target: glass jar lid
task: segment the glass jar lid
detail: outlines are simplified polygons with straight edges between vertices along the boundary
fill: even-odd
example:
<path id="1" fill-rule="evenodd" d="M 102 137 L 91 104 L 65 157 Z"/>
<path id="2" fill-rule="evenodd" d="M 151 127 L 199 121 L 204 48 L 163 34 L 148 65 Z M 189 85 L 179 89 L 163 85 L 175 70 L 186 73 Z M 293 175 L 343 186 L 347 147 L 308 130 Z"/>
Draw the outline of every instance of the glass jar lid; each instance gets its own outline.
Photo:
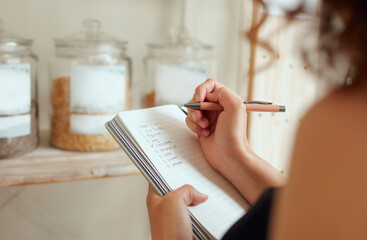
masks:
<path id="1" fill-rule="evenodd" d="M 54 39 L 56 48 L 88 48 L 101 51 L 105 51 L 112 48 L 117 49 L 126 49 L 127 42 L 114 37 L 107 34 L 101 31 L 101 24 L 99 20 L 93 19 L 88 19 L 83 21 L 82 28 L 79 32 L 70 35 L 63 38 Z"/>
<path id="2" fill-rule="evenodd" d="M 182 57 L 183 58 L 187 57 L 200 58 L 211 57 L 212 53 L 213 47 L 210 45 L 205 44 L 198 40 L 194 39 L 190 37 L 186 28 L 180 27 L 182 28 L 172 28 L 170 32 L 171 37 L 168 41 L 161 43 L 148 43 L 148 47 L 150 48 L 152 57 L 166 57 L 170 58 L 171 57 L 178 58 Z"/>
<path id="3" fill-rule="evenodd" d="M 31 39 L 24 38 L 18 35 L 8 31 L 3 28 L 3 22 L 1 18 L 0 21 L 0 52 L 12 52 L 23 51 L 31 46 L 33 40 Z"/>

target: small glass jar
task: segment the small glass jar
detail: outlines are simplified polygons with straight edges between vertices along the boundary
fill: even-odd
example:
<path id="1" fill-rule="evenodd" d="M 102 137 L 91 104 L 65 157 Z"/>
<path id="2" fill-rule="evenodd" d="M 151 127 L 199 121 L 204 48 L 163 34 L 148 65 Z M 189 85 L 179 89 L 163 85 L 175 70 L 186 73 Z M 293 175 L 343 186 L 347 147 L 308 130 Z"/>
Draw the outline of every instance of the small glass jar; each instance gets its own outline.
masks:
<path id="1" fill-rule="evenodd" d="M 51 144 L 56 147 L 69 150 L 86 151 L 98 151 L 116 149 L 118 145 L 105 129 L 105 122 L 111 119 L 120 111 L 130 109 L 130 86 L 131 60 L 125 55 L 127 42 L 121 40 L 103 33 L 100 29 L 101 25 L 98 20 L 88 19 L 83 22 L 81 31 L 64 38 L 55 39 L 56 54 L 51 61 L 52 87 L 51 92 L 51 102 L 53 111 L 51 119 Z"/>
<path id="2" fill-rule="evenodd" d="M 152 107 L 157 105 L 170 104 L 174 104 L 181 105 L 190 100 L 194 92 L 195 88 L 208 78 L 215 77 L 216 71 L 216 62 L 213 57 L 213 50 L 212 46 L 207 45 L 188 37 L 187 32 L 184 28 L 171 30 L 171 39 L 165 43 L 154 43 L 148 44 L 148 55 L 145 59 L 145 65 L 146 79 L 143 102 L 145 107 Z"/>
<path id="3" fill-rule="evenodd" d="M 32 52 L 32 40 L 21 37 L 3 29 L 3 24 L 0 18 L 0 158 L 4 158 L 22 154 L 29 152 L 37 147 L 39 143 L 38 126 L 36 69 L 37 58 Z"/>

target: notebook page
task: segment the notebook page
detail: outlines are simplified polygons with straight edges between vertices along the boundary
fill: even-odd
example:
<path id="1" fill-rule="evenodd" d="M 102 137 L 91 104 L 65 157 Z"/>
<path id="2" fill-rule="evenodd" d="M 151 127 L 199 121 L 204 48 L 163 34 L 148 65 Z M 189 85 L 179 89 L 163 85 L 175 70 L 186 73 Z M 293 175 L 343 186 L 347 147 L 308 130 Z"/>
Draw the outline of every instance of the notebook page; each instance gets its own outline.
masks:
<path id="1" fill-rule="evenodd" d="M 207 162 L 201 150 L 200 144 L 196 135 L 189 130 L 185 123 L 185 115 L 176 105 L 170 105 L 148 109 L 131 111 L 119 113 L 119 118 L 128 128 L 131 134 L 135 139 L 159 172 L 173 190 L 187 184 L 194 186 L 197 190 L 208 195 L 209 199 L 203 204 L 193 207 L 189 207 L 190 211 L 196 218 L 214 237 L 218 239 L 222 238 L 225 233 L 239 218 L 245 214 L 248 204 L 231 184 L 211 167 Z"/>

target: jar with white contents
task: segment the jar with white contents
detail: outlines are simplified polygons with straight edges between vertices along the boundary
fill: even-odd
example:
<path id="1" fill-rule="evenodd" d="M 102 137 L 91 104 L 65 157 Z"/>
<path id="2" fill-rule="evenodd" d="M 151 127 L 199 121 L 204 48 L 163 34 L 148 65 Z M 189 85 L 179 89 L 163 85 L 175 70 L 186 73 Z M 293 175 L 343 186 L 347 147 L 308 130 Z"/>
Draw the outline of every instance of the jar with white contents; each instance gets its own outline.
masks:
<path id="1" fill-rule="evenodd" d="M 145 60 L 146 74 L 144 94 L 143 102 L 145 107 L 152 107 L 157 105 L 170 104 L 175 104 L 180 105 L 190 100 L 197 86 L 210 77 L 214 78 L 216 73 L 216 62 L 213 56 L 213 49 L 211 45 L 204 44 L 197 40 L 190 38 L 185 28 L 171 29 L 171 37 L 168 42 L 160 43 L 154 43 L 148 44 L 148 54 Z"/>
<path id="2" fill-rule="evenodd" d="M 51 144 L 56 147 L 69 150 L 86 151 L 98 151 L 116 149 L 118 145 L 105 129 L 105 122 L 111 119 L 120 111 L 130 109 L 130 75 L 131 63 L 130 58 L 126 56 L 126 42 L 101 32 L 101 23 L 97 20 L 89 19 L 84 21 L 81 31 L 64 38 L 55 39 L 56 53 L 51 63 L 52 82 L 51 101 L 53 111 L 51 119 Z"/>
<path id="3" fill-rule="evenodd" d="M 37 58 L 32 52 L 32 40 L 21 37 L 4 29 L 2 20 L 0 18 L 0 158 L 5 158 L 23 154 L 31 151 L 37 147 L 39 143 L 37 105 L 37 93 L 36 70 Z"/>

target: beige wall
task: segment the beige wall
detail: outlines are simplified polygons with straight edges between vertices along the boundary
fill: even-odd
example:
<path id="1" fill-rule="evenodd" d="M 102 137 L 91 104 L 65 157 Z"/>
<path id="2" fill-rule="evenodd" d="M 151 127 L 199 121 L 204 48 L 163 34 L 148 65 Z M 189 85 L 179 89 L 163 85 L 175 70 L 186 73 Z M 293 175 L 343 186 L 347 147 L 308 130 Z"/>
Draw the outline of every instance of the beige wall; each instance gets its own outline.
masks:
<path id="1" fill-rule="evenodd" d="M 105 239 L 147 239 L 149 234 L 145 204 L 146 182 L 141 176 L 88 181 L 0 189 L 0 239 L 8 240 L 35 239 L 39 240 L 76 239 L 80 240 Z M 102 27 L 105 32 L 129 41 L 128 54 L 133 61 L 134 106 L 138 108 L 140 99 L 139 88 L 144 80 L 142 60 L 146 53 L 146 43 L 166 38 L 170 26 L 177 25 L 179 0 L 14 0 L 0 0 L 0 16 L 3 20 L 6 29 L 23 36 L 34 39 L 34 51 L 39 57 L 39 88 L 40 124 L 42 129 L 49 128 L 48 111 L 49 87 L 48 63 L 54 51 L 52 39 L 74 33 L 80 29 L 82 21 L 87 18 L 98 18 L 102 23 Z M 218 78 L 235 90 L 236 85 L 239 36 L 238 31 L 240 9 L 239 7 L 241 0 L 190 0 L 188 7 L 187 24 L 195 38 L 215 46 L 215 53 L 218 64 Z"/>

